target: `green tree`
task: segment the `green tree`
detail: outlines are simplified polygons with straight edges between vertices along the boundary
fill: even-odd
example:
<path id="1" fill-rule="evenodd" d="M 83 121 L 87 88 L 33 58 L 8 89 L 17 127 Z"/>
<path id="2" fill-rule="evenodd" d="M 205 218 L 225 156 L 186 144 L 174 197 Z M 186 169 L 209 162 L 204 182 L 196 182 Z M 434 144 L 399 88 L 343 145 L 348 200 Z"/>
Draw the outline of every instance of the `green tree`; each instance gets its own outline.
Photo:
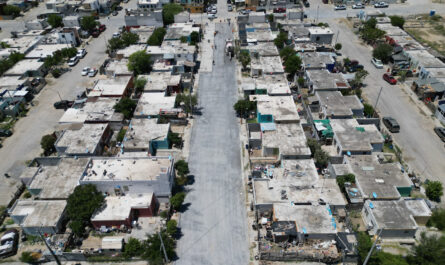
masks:
<path id="1" fill-rule="evenodd" d="M 354 79 L 353 78 L 350 82 L 351 87 L 354 89 L 360 88 L 362 85 L 364 80 L 369 73 L 366 70 L 360 69 L 355 72 Z"/>
<path id="2" fill-rule="evenodd" d="M 166 231 L 170 236 L 174 236 L 172 235 L 176 234 L 177 230 L 177 221 L 175 220 L 170 220 L 167 222 L 167 226 Z"/>
<path id="3" fill-rule="evenodd" d="M 180 42 L 183 43 L 187 43 L 187 36 L 181 36 L 180 38 Z"/>
<path id="4" fill-rule="evenodd" d="M 364 108 L 364 115 L 367 117 L 372 117 L 374 113 L 374 109 L 373 106 L 367 103 L 365 103 L 363 104 Z"/>
<path id="5" fill-rule="evenodd" d="M 128 259 L 134 257 L 140 256 L 144 253 L 145 249 L 144 248 L 144 244 L 137 239 L 135 238 L 130 237 L 130 238 L 124 247 L 123 256 Z"/>
<path id="6" fill-rule="evenodd" d="M 290 77 L 292 77 L 300 70 L 302 62 L 301 58 L 297 55 L 292 55 L 284 62 L 285 72 L 289 74 Z"/>
<path id="7" fill-rule="evenodd" d="M 355 183 L 355 175 L 353 174 L 347 174 L 345 175 L 341 175 L 336 177 L 336 181 L 338 185 L 339 186 L 341 191 L 344 193 L 346 192 L 345 187 L 345 182 L 354 183 Z"/>
<path id="8" fill-rule="evenodd" d="M 130 55 L 128 65 L 127 65 L 129 70 L 134 72 L 135 75 L 146 74 L 148 74 L 151 70 L 152 63 L 150 54 L 148 54 L 144 51 L 139 51 Z"/>
<path id="9" fill-rule="evenodd" d="M 438 210 L 434 210 L 431 217 L 428 221 L 427 225 L 429 226 L 433 226 L 442 231 L 444 231 L 445 229 L 445 209 L 436 209 Z"/>
<path id="10" fill-rule="evenodd" d="M 190 36 L 190 44 L 193 45 L 197 45 L 195 44 L 199 43 L 200 39 L 200 34 L 197 32 L 195 31 L 191 33 Z"/>
<path id="11" fill-rule="evenodd" d="M 136 92 L 138 93 L 142 92 L 147 82 L 147 79 L 143 78 L 137 78 L 135 82 L 134 83 L 134 87 Z"/>
<path id="12" fill-rule="evenodd" d="M 336 43 L 334 47 L 336 51 L 337 50 L 341 50 L 342 48 L 342 44 L 340 43 Z"/>
<path id="13" fill-rule="evenodd" d="M 74 220 L 69 223 L 69 227 L 70 227 L 73 233 L 74 234 L 79 237 L 81 237 L 85 234 L 86 230 L 85 229 L 85 225 L 84 221 L 78 220 Z"/>
<path id="14" fill-rule="evenodd" d="M 403 29 L 404 23 L 405 23 L 405 19 L 403 17 L 399 16 L 390 16 L 391 23 L 392 25 L 400 28 Z"/>
<path id="15" fill-rule="evenodd" d="M 170 132 L 168 135 L 168 140 L 171 145 L 178 148 L 182 148 L 183 141 L 181 137 L 180 137 L 178 133 Z"/>
<path id="16" fill-rule="evenodd" d="M 60 50 L 56 51 L 56 53 L 60 53 L 60 55 L 64 58 L 69 58 L 73 57 L 77 55 L 77 49 L 73 47 L 69 48 L 64 48 Z"/>
<path id="17" fill-rule="evenodd" d="M 186 194 L 183 192 L 179 192 L 170 198 L 170 202 L 173 208 L 173 209 L 178 210 L 180 209 L 185 198 Z"/>
<path id="18" fill-rule="evenodd" d="M 411 255 L 407 256 L 408 263 L 412 265 L 428 265 L 445 264 L 445 236 L 438 237 L 437 235 L 428 236 L 424 233 L 422 233 L 418 244 L 413 246 L 411 251 Z"/>
<path id="19" fill-rule="evenodd" d="M 430 181 L 426 186 L 426 195 L 429 199 L 433 201 L 440 202 L 440 198 L 443 194 L 443 187 L 441 182 L 439 181 Z"/>
<path id="20" fill-rule="evenodd" d="M 114 51 L 116 50 L 125 48 L 125 44 L 124 42 L 121 38 L 117 37 L 114 37 L 108 40 L 107 49 L 110 51 Z"/>
<path id="21" fill-rule="evenodd" d="M 149 38 L 147 42 L 148 45 L 155 46 L 159 46 L 162 44 L 164 37 L 166 33 L 166 31 L 165 29 L 161 27 L 162 28 L 156 28 L 152 34 Z"/>
<path id="22" fill-rule="evenodd" d="M 55 151 L 55 147 L 54 145 L 57 139 L 51 134 L 47 134 L 49 135 L 44 135 L 41 139 L 41 140 L 40 144 L 42 149 L 43 149 L 45 154 L 48 155 Z"/>
<path id="23" fill-rule="evenodd" d="M 384 63 L 388 63 L 391 57 L 393 51 L 393 47 L 390 45 L 385 43 L 383 44 L 379 44 L 373 51 L 373 57 L 374 57 L 381 60 Z"/>
<path id="24" fill-rule="evenodd" d="M 129 32 L 124 32 L 121 37 L 121 39 L 126 48 L 127 47 L 131 45 L 136 44 L 139 40 L 139 35 L 135 33 Z"/>
<path id="25" fill-rule="evenodd" d="M 51 25 L 52 28 L 55 28 L 63 26 L 62 17 L 56 14 L 50 14 L 47 19 L 48 24 Z"/>
<path id="26" fill-rule="evenodd" d="M 366 258 L 367 255 L 372 246 L 372 242 L 370 237 L 364 232 L 358 232 L 357 235 L 357 249 L 359 256 L 359 264 L 362 264 Z"/>
<path id="27" fill-rule="evenodd" d="M 305 81 L 305 80 L 303 77 L 299 77 L 297 80 L 297 82 L 300 87 L 304 87 Z"/>
<path id="28" fill-rule="evenodd" d="M 131 99 L 127 97 L 123 97 L 114 107 L 115 111 L 121 113 L 124 115 L 125 119 L 131 119 L 131 118 L 133 115 L 133 113 L 137 105 L 137 103 Z"/>
<path id="29" fill-rule="evenodd" d="M 181 105 L 183 106 L 186 113 L 189 114 L 193 113 L 193 110 L 198 103 L 198 97 L 195 93 L 195 95 L 185 94 L 187 93 L 180 93 L 182 94 L 178 94 L 176 97 L 175 105 L 177 106 Z"/>
<path id="30" fill-rule="evenodd" d="M 377 252 L 374 257 L 369 264 L 372 265 L 407 265 L 409 264 L 404 257 L 400 255 L 396 255 L 389 253 L 381 251 L 382 252 Z"/>
<path id="31" fill-rule="evenodd" d="M 164 25 L 168 25 L 174 23 L 174 16 L 179 13 L 183 11 L 183 9 L 181 5 L 173 3 L 171 3 L 163 6 L 163 8 L 162 12 Z"/>
<path id="32" fill-rule="evenodd" d="M 11 46 L 5 42 L 0 42 L 0 48 L 3 49 L 10 48 Z"/>
<path id="33" fill-rule="evenodd" d="M 187 175 L 190 171 L 189 170 L 188 163 L 186 161 L 182 160 L 178 160 L 175 164 L 174 166 L 179 176 L 183 177 Z"/>
<path id="34" fill-rule="evenodd" d="M 283 60 L 283 62 L 285 62 L 291 57 L 297 54 L 296 53 L 296 52 L 292 47 L 288 46 L 286 47 L 285 47 L 279 52 L 280 56 Z"/>
<path id="35" fill-rule="evenodd" d="M 123 140 L 125 136 L 127 130 L 123 128 L 121 128 L 118 133 L 117 138 L 116 136 L 116 141 L 121 143 Z"/>
<path id="36" fill-rule="evenodd" d="M 3 7 L 3 14 L 6 15 L 10 15 L 14 17 L 16 17 L 20 15 L 21 9 L 19 7 L 12 5 L 6 5 L 4 6 Z"/>
<path id="37" fill-rule="evenodd" d="M 31 252 L 25 251 L 24 253 L 23 251 L 20 257 L 20 261 L 24 262 L 25 263 L 33 263 L 37 262 L 37 258 L 34 256 L 33 256 Z"/>
<path id="38" fill-rule="evenodd" d="M 314 155 L 317 150 L 321 149 L 321 145 L 320 144 L 316 139 L 310 138 L 308 139 L 307 140 L 307 145 L 310 149 L 312 155 Z"/>
<path id="39" fill-rule="evenodd" d="M 95 19 L 93 16 L 83 16 L 80 21 L 80 25 L 82 29 L 87 31 L 90 32 L 94 30 L 98 25 L 99 24 Z"/>
<path id="40" fill-rule="evenodd" d="M 238 100 L 234 105 L 234 109 L 239 117 L 246 118 L 248 117 L 249 113 L 256 110 L 256 102 L 247 100 Z"/>
<path id="41" fill-rule="evenodd" d="M 376 18 L 371 18 L 364 23 L 364 27 L 369 29 L 376 28 L 377 22 Z"/>
<path id="42" fill-rule="evenodd" d="M 161 241 L 158 234 L 153 234 L 148 237 L 144 244 L 145 246 L 145 251 L 142 257 L 148 260 L 150 265 L 161 265 L 165 264 L 163 251 L 161 247 Z M 161 234 L 162 242 L 164 245 L 167 256 L 170 261 L 176 257 L 175 248 L 175 242 L 164 230 Z"/>
<path id="43" fill-rule="evenodd" d="M 269 23 L 274 22 L 274 14 L 269 14 L 266 16 Z"/>
<path id="44" fill-rule="evenodd" d="M 329 159 L 329 155 L 324 151 L 320 149 L 321 150 L 317 150 L 314 155 L 314 158 L 316 166 L 320 168 L 324 168 L 328 165 Z"/>
<path id="45" fill-rule="evenodd" d="M 274 43 L 278 49 L 282 49 L 283 48 L 285 44 L 288 39 L 288 34 L 286 32 L 282 31 L 277 35 L 277 36 L 274 41 Z"/>
<path id="46" fill-rule="evenodd" d="M 239 55 L 239 59 L 243 67 L 243 70 L 246 70 L 246 67 L 250 64 L 251 60 L 249 51 L 245 50 L 241 50 Z"/>

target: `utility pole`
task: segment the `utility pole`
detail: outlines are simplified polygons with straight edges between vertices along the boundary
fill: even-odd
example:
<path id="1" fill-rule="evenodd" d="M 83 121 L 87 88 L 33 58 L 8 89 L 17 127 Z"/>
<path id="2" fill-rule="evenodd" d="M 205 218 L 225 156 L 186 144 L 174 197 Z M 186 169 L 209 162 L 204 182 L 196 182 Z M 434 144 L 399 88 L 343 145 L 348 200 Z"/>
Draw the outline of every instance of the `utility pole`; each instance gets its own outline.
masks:
<path id="1" fill-rule="evenodd" d="M 170 259 L 168 259 L 164 244 L 162 238 L 161 234 L 162 233 L 158 232 L 158 235 L 160 239 L 161 243 L 161 247 L 163 251 L 165 259 L 168 264 L 169 260 Z"/>
<path id="2" fill-rule="evenodd" d="M 372 253 L 374 248 L 375 248 L 377 241 L 378 241 L 383 230 L 384 229 L 380 229 L 379 233 L 378 233 L 377 237 L 368 253 L 366 258 L 363 264 L 364 265 L 366 265 Z"/>
<path id="3" fill-rule="evenodd" d="M 53 257 L 58 265 L 61 265 L 61 262 L 60 261 L 51 248 L 46 241 L 41 232 L 41 226 L 38 230 L 40 236 L 43 241 Z"/>
<path id="4" fill-rule="evenodd" d="M 378 94 L 378 96 L 376 102 L 374 106 L 373 115 L 373 117 L 376 110 L 377 105 L 383 88 L 382 86 Z"/>
<path id="5" fill-rule="evenodd" d="M 316 21 L 318 24 L 319 10 L 319 4 L 317 7 L 317 12 Z"/>
<path id="6" fill-rule="evenodd" d="M 339 30 L 338 30 L 336 38 L 335 44 L 337 44 L 339 33 L 340 33 Z"/>

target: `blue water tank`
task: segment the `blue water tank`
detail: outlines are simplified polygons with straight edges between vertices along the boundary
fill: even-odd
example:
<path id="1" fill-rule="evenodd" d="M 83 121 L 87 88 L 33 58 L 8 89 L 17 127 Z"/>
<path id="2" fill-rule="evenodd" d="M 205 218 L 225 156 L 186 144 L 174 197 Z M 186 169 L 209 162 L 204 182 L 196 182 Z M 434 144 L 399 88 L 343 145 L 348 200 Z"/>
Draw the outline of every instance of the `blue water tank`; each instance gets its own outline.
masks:
<path id="1" fill-rule="evenodd" d="M 436 12 L 435 10 L 430 10 L 430 16 L 434 16 Z"/>

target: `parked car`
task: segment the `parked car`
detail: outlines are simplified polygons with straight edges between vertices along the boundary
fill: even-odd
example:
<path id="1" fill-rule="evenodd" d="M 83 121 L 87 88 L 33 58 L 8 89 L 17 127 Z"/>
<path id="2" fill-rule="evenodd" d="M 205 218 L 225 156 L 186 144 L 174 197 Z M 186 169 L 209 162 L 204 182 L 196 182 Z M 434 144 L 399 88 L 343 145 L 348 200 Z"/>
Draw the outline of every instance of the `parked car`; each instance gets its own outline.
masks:
<path id="1" fill-rule="evenodd" d="M 12 131 L 5 129 L 0 129 L 0 136 L 3 137 L 8 137 L 12 135 Z"/>
<path id="2" fill-rule="evenodd" d="M 95 68 L 91 68 L 88 73 L 89 78 L 90 77 L 94 77 L 97 73 L 99 71 Z"/>
<path id="3" fill-rule="evenodd" d="M 212 20 L 213 19 L 217 18 L 217 15 L 215 14 L 208 14 L 208 19 Z"/>
<path id="4" fill-rule="evenodd" d="M 79 51 L 78 49 L 77 56 L 79 58 L 84 58 L 86 54 L 87 54 L 86 49 L 80 49 Z"/>
<path id="5" fill-rule="evenodd" d="M 382 69 L 383 68 L 383 64 L 381 60 L 374 58 L 372 58 L 371 61 L 374 66 L 379 69 Z"/>
<path id="6" fill-rule="evenodd" d="M 356 3 L 358 4 L 355 4 L 351 7 L 354 9 L 364 9 L 365 7 L 365 5 L 361 3 Z"/>
<path id="7" fill-rule="evenodd" d="M 394 118 L 390 117 L 383 117 L 382 119 L 383 123 L 388 129 L 390 132 L 395 133 L 399 132 L 400 130 L 400 126 L 396 120 Z"/>
<path id="8" fill-rule="evenodd" d="M 93 30 L 91 33 L 91 35 L 94 37 L 92 38 L 96 38 L 100 35 L 100 31 L 98 30 Z"/>
<path id="9" fill-rule="evenodd" d="M 445 128 L 443 127 L 435 127 L 434 130 L 435 132 L 444 143 L 445 141 Z"/>
<path id="10" fill-rule="evenodd" d="M 335 12 L 336 11 L 341 10 L 346 10 L 347 9 L 346 5 L 338 5 L 334 7 Z"/>
<path id="11" fill-rule="evenodd" d="M 217 13 L 217 9 L 215 8 L 216 9 L 212 9 L 207 13 L 212 14 L 216 14 Z"/>
<path id="12" fill-rule="evenodd" d="M 286 13 L 286 8 L 279 7 L 281 8 L 275 8 L 273 9 L 273 13 Z"/>
<path id="13" fill-rule="evenodd" d="M 305 7 L 308 7 L 306 8 L 310 7 L 310 3 L 308 1 L 304 1 L 304 3 L 303 3 Z"/>
<path id="14" fill-rule="evenodd" d="M 250 12 L 250 10 L 246 9 L 248 10 L 245 9 L 243 9 L 239 11 L 240 14 L 245 15 L 249 14 Z"/>
<path id="15" fill-rule="evenodd" d="M 79 59 L 76 55 L 75 57 L 70 58 L 68 62 L 68 65 L 72 67 L 76 65 L 79 61 Z"/>
<path id="16" fill-rule="evenodd" d="M 114 34 L 113 32 L 112 38 L 119 38 L 121 34 L 119 32 L 115 32 Z"/>
<path id="17" fill-rule="evenodd" d="M 383 79 L 389 83 L 389 84 L 393 85 L 397 84 L 397 81 L 393 76 L 386 73 L 383 75 Z"/>
<path id="18" fill-rule="evenodd" d="M 112 14 L 113 16 L 117 16 L 118 14 L 118 12 L 117 11 L 113 11 Z"/>
<path id="19" fill-rule="evenodd" d="M 90 67 L 84 67 L 81 72 L 81 75 L 84 76 L 88 75 L 88 73 L 90 69 Z"/>
<path id="20" fill-rule="evenodd" d="M 17 253 L 19 237 L 19 232 L 15 229 L 11 229 L 6 231 L 4 235 L 0 238 L 0 257 L 4 258 L 7 257 L 15 255 Z"/>
<path id="21" fill-rule="evenodd" d="M 228 6 L 228 10 L 230 13 L 233 9 L 231 4 L 229 4 Z"/>
<path id="22" fill-rule="evenodd" d="M 374 6 L 376 8 L 387 8 L 390 6 L 385 2 L 377 2 L 379 3 L 375 3 Z"/>
<path id="23" fill-rule="evenodd" d="M 54 107 L 57 109 L 64 109 L 68 108 L 72 106 L 74 102 L 72 101 L 64 100 L 59 101 L 54 103 Z"/>
<path id="24" fill-rule="evenodd" d="M 99 30 L 100 32 L 104 32 L 106 29 L 106 25 L 102 24 L 99 26 Z"/>

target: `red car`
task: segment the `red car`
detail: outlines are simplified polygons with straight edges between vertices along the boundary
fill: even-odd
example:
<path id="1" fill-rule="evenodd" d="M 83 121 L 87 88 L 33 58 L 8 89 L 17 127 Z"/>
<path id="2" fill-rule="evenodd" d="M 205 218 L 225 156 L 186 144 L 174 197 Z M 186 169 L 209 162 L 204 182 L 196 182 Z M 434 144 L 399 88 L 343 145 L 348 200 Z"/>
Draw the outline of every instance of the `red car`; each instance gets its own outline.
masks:
<path id="1" fill-rule="evenodd" d="M 99 26 L 99 31 L 102 32 L 106 30 L 106 25 L 102 24 Z"/>
<path id="2" fill-rule="evenodd" d="M 386 73 L 383 75 L 383 79 L 392 85 L 393 85 L 397 84 L 397 80 L 392 76 Z"/>
<path id="3" fill-rule="evenodd" d="M 274 8 L 273 11 L 273 13 L 286 13 L 286 8 Z"/>

